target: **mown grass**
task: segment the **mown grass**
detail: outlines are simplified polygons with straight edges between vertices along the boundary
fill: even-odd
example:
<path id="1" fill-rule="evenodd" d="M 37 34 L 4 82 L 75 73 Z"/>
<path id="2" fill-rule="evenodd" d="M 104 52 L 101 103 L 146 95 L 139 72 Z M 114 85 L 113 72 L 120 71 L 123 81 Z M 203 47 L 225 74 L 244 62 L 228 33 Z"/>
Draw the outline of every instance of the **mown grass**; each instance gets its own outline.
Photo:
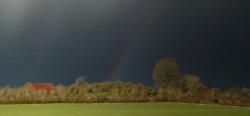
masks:
<path id="1" fill-rule="evenodd" d="M 193 104 L 171 103 L 124 103 L 112 104 L 104 103 L 102 104 L 34 104 L 4 105 L 0 105 L 0 116 L 250 116 L 250 108 L 231 107 L 215 105 L 203 105 Z"/>

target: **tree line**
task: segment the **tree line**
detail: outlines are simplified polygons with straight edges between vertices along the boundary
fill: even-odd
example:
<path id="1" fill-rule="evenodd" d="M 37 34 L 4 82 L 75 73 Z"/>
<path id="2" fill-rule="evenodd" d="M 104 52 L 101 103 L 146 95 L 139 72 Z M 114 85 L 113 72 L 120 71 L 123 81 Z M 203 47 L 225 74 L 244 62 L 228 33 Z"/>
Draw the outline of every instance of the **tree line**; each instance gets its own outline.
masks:
<path id="1" fill-rule="evenodd" d="M 61 85 L 57 85 L 55 89 L 49 92 L 43 91 L 36 91 L 30 88 L 29 83 L 28 83 L 21 87 L 15 88 L 7 86 L 0 88 L 0 103 L 4 104 L 33 103 L 109 103 L 132 102 L 179 102 L 194 103 L 211 104 L 234 105 L 239 106 L 250 107 L 250 88 L 242 88 L 232 87 L 225 91 L 221 91 L 218 87 L 209 88 L 204 84 L 202 83 L 199 77 L 191 74 L 181 74 L 180 66 L 176 60 L 172 58 L 165 58 L 158 61 L 153 72 L 153 79 L 155 83 L 154 86 L 147 86 L 141 83 L 137 84 L 132 83 L 128 82 L 108 82 L 88 83 L 83 75 L 77 78 L 74 83 L 68 86 Z"/>

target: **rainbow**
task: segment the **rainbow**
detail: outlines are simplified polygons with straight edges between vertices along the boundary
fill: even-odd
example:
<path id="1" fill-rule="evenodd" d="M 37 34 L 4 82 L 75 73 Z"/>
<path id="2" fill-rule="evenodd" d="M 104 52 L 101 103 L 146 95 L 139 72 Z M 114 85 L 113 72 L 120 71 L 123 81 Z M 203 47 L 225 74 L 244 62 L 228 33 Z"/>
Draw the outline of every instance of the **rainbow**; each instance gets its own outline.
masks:
<path id="1" fill-rule="evenodd" d="M 145 32 L 148 28 L 148 26 L 150 23 L 151 22 L 146 22 L 140 26 L 134 33 L 131 37 L 133 38 L 129 40 L 128 43 L 121 53 L 117 60 L 115 62 L 111 69 L 111 70 L 108 77 L 108 81 L 118 81 L 122 79 L 122 77 L 120 77 L 120 72 L 121 74 L 122 69 L 127 62 L 129 57 L 129 54 L 132 50 L 134 45 L 138 40 L 140 38 L 145 38 L 142 36 L 145 36 Z"/>
<path id="2" fill-rule="evenodd" d="M 127 60 L 126 59 L 128 58 L 129 54 L 129 52 L 132 47 L 133 40 L 131 39 L 123 50 L 118 58 L 115 62 L 115 63 L 112 67 L 110 73 L 108 77 L 108 81 L 115 81 L 119 80 L 119 74 L 121 71 L 123 67 L 126 63 Z"/>
<path id="3" fill-rule="evenodd" d="M 117 60 L 115 62 L 111 69 L 110 74 L 109 72 L 108 79 L 106 80 L 111 81 L 117 81 L 122 78 L 118 76 L 122 70 L 122 69 L 126 63 L 127 63 L 130 51 L 132 50 L 135 43 L 136 42 L 137 42 L 139 38 L 143 38 L 144 33 L 146 29 L 147 25 L 141 25 L 143 26 L 137 29 L 139 30 L 137 30 L 135 35 L 131 37 L 133 38 L 131 39 L 130 40 L 129 38 L 128 43 L 121 53 Z"/>

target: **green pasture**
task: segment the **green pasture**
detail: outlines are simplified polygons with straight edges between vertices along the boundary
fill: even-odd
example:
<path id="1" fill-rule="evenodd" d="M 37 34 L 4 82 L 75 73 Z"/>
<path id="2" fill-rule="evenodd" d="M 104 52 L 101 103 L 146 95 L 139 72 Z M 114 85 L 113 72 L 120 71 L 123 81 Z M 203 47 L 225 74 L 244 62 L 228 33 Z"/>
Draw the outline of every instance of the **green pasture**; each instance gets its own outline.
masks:
<path id="1" fill-rule="evenodd" d="M 109 103 L 102 103 L 98 104 L 30 104 L 8 105 L 0 105 L 0 116 L 250 116 L 250 109 L 248 108 L 233 107 L 214 105 L 203 105 L 195 104 L 173 103 L 119 103 L 115 104 Z"/>

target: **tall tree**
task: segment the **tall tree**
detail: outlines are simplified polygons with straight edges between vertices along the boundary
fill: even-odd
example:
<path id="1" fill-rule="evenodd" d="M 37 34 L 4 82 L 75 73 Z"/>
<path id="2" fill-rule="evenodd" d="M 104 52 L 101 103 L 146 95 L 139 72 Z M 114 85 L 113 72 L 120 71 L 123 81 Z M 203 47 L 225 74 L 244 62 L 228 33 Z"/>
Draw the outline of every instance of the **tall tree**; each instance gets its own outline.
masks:
<path id="1" fill-rule="evenodd" d="M 154 69 L 153 76 L 153 80 L 155 81 L 155 85 L 158 89 L 159 88 L 174 87 L 181 74 L 180 70 L 180 66 L 176 60 L 177 59 L 171 58 L 164 58 L 160 60 L 156 63 L 156 65 Z"/>

